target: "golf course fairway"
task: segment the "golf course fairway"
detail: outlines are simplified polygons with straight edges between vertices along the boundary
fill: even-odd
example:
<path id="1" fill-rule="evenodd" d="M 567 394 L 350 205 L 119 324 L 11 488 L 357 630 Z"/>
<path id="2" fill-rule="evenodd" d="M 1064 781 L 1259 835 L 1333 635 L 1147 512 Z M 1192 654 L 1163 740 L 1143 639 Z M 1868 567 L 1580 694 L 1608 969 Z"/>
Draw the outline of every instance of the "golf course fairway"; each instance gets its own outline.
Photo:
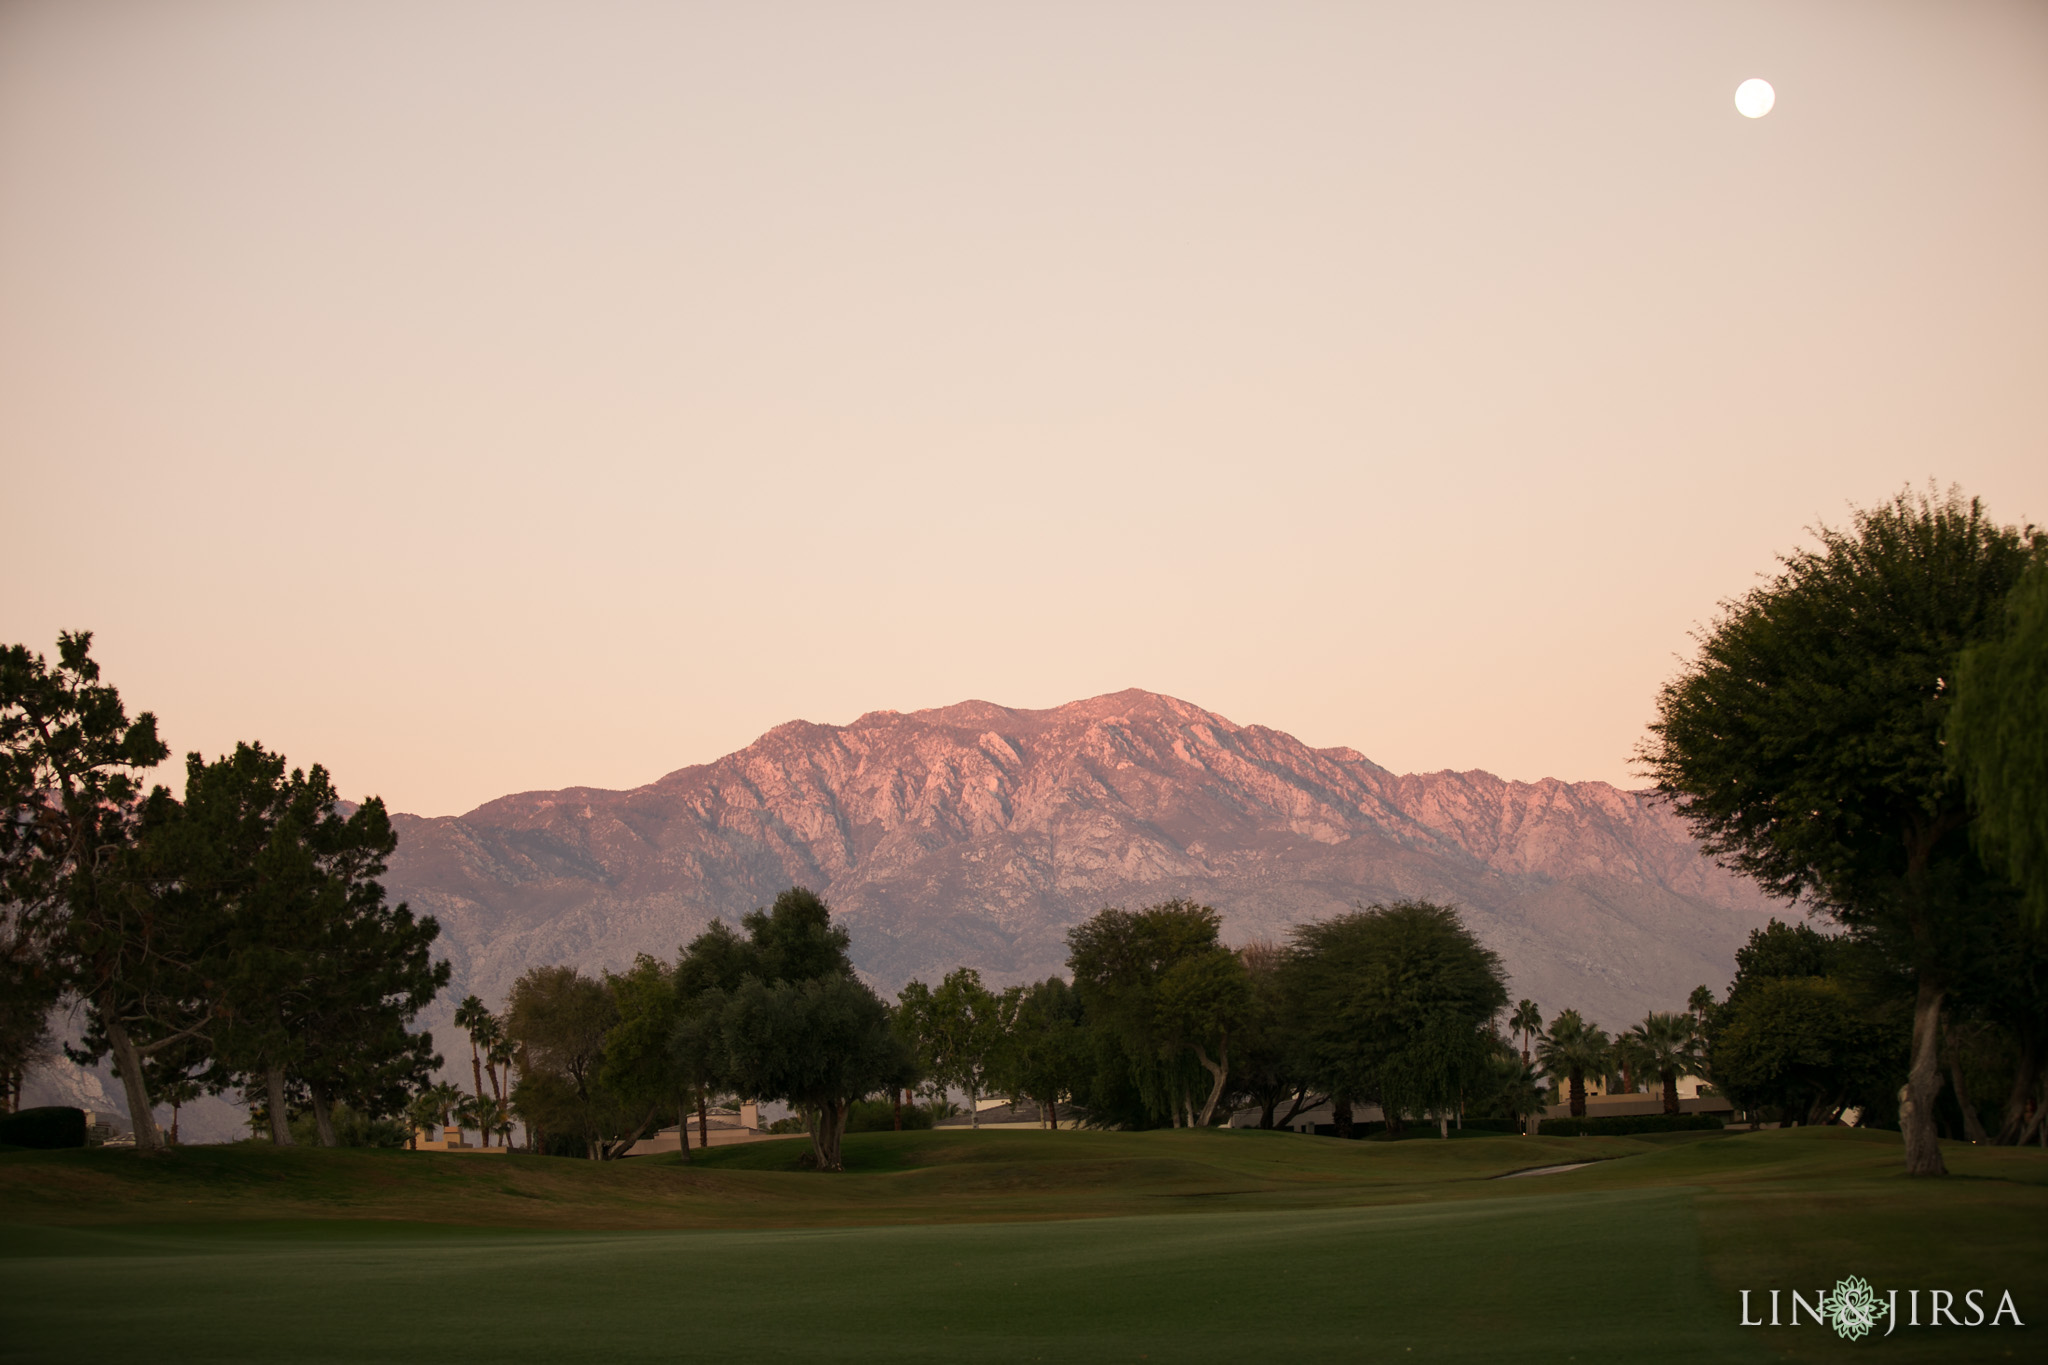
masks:
<path id="1" fill-rule="evenodd" d="M 136 1356 L 156 1361 L 625 1361 L 694 1359 L 724 1351 L 744 1360 L 1234 1360 L 1307 1351 L 1322 1359 L 1406 1361 L 2038 1360 L 2048 1296 L 2048 1155 L 1956 1146 L 1949 1180 L 1907 1181 L 1894 1135 L 1811 1129 L 1665 1139 L 1514 1139 L 1348 1143 L 1270 1132 L 873 1134 L 848 1139 L 849 1172 L 825 1176 L 793 1169 L 799 1143 L 721 1149 L 688 1166 L 669 1158 L 605 1165 L 546 1159 L 243 1147 L 182 1150 L 152 1161 L 114 1152 L 0 1153 L 0 1247 L 7 1289 L 0 1311 L 0 1361 Z M 1880 1287 L 2009 1290 L 2025 1326 L 1905 1330 L 1849 1343 L 1824 1326 L 1742 1328 L 1738 1290 L 1827 1289 L 1852 1274 Z M 1590 1167 L 1512 1180 L 1506 1172 L 1579 1160 Z"/>

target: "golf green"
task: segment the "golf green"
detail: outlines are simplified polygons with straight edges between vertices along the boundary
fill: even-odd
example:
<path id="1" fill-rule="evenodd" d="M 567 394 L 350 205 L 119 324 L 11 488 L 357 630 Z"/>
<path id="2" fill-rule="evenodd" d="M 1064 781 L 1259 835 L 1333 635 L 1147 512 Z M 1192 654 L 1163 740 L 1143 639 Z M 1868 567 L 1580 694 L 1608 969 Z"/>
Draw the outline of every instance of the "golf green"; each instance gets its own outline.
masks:
<path id="1" fill-rule="evenodd" d="M 731 1356 L 744 1360 L 1240 1360 L 1305 1351 L 1339 1361 L 1646 1361 L 2035 1359 L 2048 1305 L 2048 1153 L 1952 1144 L 1948 1180 L 1905 1178 L 1895 1135 L 1836 1128 L 1615 1139 L 1469 1138 L 1380 1144 L 1267 1133 L 877 1133 L 849 1139 L 846 1174 L 803 1171 L 800 1142 L 626 1163 L 245 1146 L 183 1149 L 154 1158 L 104 1151 L 0 1154 L 0 1362 L 61 1360 L 618 1362 Z M 1822 1292 L 1853 1275 L 1886 1292 L 1941 1289 L 2010 1292 L 2025 1327 L 1911 1330 L 1852 1343 L 1824 1326 L 1740 1327 L 1741 1290 Z M 1562 1166 L 1558 1173 L 1500 1180 L 1515 1171 Z"/>
<path id="2" fill-rule="evenodd" d="M 1351 1360 L 1764 1360 L 1710 1287 L 1685 1192 L 1633 1190 L 1588 1195 L 1276 1213 L 1210 1213 L 1054 1222 L 722 1232 L 572 1234 L 349 1224 L 301 1224 L 18 1231 L 0 1359 L 30 1361 L 140 1354 L 151 1360 L 354 1362 L 373 1359 L 592 1362 L 694 1359 L 725 1350 L 747 1360 L 1240 1360 L 1282 1350 Z"/>

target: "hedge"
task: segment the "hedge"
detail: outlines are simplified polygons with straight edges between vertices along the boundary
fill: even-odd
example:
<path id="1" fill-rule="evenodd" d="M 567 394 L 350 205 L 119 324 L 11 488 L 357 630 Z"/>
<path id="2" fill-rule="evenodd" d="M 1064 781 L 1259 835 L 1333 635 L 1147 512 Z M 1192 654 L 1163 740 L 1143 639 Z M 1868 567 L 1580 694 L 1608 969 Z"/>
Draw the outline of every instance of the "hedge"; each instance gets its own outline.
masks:
<path id="1" fill-rule="evenodd" d="M 1538 1127 L 1543 1136 L 1574 1136 L 1591 1135 L 1622 1136 L 1640 1133 L 1716 1130 L 1726 1126 L 1722 1117 L 1705 1114 L 1683 1114 L 1675 1116 L 1655 1114 L 1647 1115 L 1546 1119 Z M 1435 1119 L 1410 1119 L 1401 1133 L 1389 1135 L 1380 1121 L 1355 1123 L 1352 1137 L 1365 1140 L 1392 1141 L 1439 1137 L 1439 1132 Z M 1450 1134 L 1516 1134 L 1523 1131 L 1521 1120 L 1498 1118 L 1465 1118 L 1461 1127 L 1454 1125 Z M 1334 1124 L 1320 1124 L 1315 1131 L 1318 1136 L 1337 1136 Z"/>
<path id="2" fill-rule="evenodd" d="M 1717 1130 L 1726 1126 L 1722 1118 L 1709 1114 L 1665 1114 L 1548 1119 L 1542 1120 L 1538 1133 L 1543 1136 L 1622 1136 L 1645 1133 Z"/>
<path id="3" fill-rule="evenodd" d="M 86 1145 L 86 1116 L 82 1109 L 66 1106 L 47 1106 L 27 1109 L 0 1118 L 0 1144 L 21 1148 L 44 1149 L 81 1148 Z"/>

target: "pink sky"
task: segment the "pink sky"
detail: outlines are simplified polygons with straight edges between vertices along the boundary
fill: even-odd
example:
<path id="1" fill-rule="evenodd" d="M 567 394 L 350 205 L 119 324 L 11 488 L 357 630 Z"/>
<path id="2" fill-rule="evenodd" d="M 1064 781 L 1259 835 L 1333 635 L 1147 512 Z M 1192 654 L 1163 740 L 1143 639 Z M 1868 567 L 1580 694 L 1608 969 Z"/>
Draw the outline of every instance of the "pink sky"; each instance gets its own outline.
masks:
<path id="1" fill-rule="evenodd" d="M 1931 478 L 1983 495 L 2004 520 L 2048 516 L 2048 5 L 2020 4 L 927 4 L 12 3 L 0 7 L 0 444 L 10 568 L 0 638 L 49 649 L 59 628 L 92 628 L 110 677 L 180 752 L 258 738 L 404 810 L 450 813 L 511 790 L 638 783 L 737 748 L 776 723 L 983 699 L 1032 708 L 1137 685 L 1407 769 L 1617 780 L 1688 633 L 1814 523 Z M 1769 118 L 1740 118 L 1732 91 L 1751 75 L 1778 87 Z"/>

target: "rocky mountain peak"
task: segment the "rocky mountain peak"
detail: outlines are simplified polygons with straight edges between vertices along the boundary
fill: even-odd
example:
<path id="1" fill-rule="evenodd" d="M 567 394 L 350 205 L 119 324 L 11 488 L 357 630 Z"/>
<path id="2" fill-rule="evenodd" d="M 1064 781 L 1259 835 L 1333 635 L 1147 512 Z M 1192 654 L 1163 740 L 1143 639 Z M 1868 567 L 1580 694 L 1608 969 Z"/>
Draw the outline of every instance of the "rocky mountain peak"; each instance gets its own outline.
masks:
<path id="1" fill-rule="evenodd" d="M 1132 689 L 1035 711 L 975 701 L 908 713 L 875 710 L 844 726 L 789 721 L 736 752 L 626 792 L 581 788 L 503 797 L 458 818 L 399 817 L 402 841 L 389 886 L 443 921 L 461 986 L 495 1000 L 525 967 L 553 961 L 619 967 L 638 950 L 669 954 L 717 915 L 730 919 L 796 883 L 819 889 L 850 922 L 856 963 L 884 987 L 967 963 L 999 982 L 1063 971 L 1065 930 L 1105 904 L 1137 905 L 1184 894 L 1217 906 L 1233 939 L 1282 939 L 1290 925 L 1375 901 L 1418 895 L 1454 903 L 1510 964 L 1517 992 L 1621 1022 L 1680 1004 L 1693 985 L 1726 983 L 1734 948 L 1771 907 L 1752 888 L 1703 857 L 1676 818 L 1642 794 L 1599 783 L 1511 782 L 1483 772 L 1394 775 L 1348 747 L 1313 749 L 1282 731 L 1240 723 L 1173 697 Z"/>

